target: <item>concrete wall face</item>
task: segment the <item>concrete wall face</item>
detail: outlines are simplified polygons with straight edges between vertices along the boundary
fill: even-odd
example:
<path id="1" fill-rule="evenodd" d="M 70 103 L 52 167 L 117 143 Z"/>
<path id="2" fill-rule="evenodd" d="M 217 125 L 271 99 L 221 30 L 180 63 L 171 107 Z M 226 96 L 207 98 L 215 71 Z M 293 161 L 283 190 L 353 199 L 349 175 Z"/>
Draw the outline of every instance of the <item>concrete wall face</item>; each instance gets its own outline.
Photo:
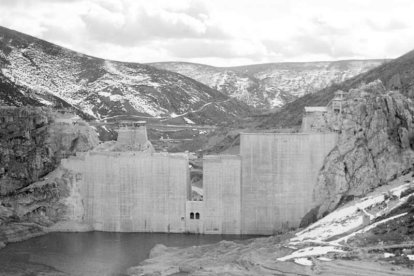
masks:
<path id="1" fill-rule="evenodd" d="M 313 208 L 312 193 L 318 173 L 323 164 L 323 160 L 336 144 L 337 137 L 336 133 L 311 133 L 307 134 L 241 134 L 242 175 L 241 200 L 241 234 L 270 234 L 293 227 L 298 227 L 301 219 L 309 210 Z"/>
<path id="2" fill-rule="evenodd" d="M 203 175 L 204 201 L 188 201 L 191 190 L 189 182 L 188 155 L 141 152 L 93 152 L 77 155 L 61 162 L 64 167 L 79 173 L 80 191 L 83 201 L 84 221 L 96 230 L 123 232 L 184 232 L 214 234 L 271 234 L 298 226 L 303 217 L 314 205 L 312 194 L 317 176 L 325 157 L 336 144 L 337 134 L 331 133 L 271 134 L 241 134 L 241 155 L 204 156 Z M 195 213 L 192 220 L 190 213 Z M 196 213 L 200 215 L 197 220 Z"/>
<path id="3" fill-rule="evenodd" d="M 142 127 L 125 127 L 118 130 L 118 134 L 117 143 L 123 145 L 142 145 L 146 143 L 148 141 L 147 136 L 147 131 L 145 126 L 140 126 Z"/>
<path id="4" fill-rule="evenodd" d="M 187 201 L 186 206 L 186 232 L 193 233 L 204 233 L 204 225 L 205 205 L 203 201 Z"/>
<path id="5" fill-rule="evenodd" d="M 240 210 L 241 188 L 240 186 L 241 178 L 241 161 L 239 156 L 209 156 L 204 158 L 203 163 L 203 182 L 205 207 L 204 226 L 204 232 L 210 234 L 240 234 L 241 230 L 240 225 L 240 219 L 241 215 Z"/>
<path id="6" fill-rule="evenodd" d="M 129 232 L 185 232 L 186 201 L 188 197 L 188 156 L 184 154 L 155 154 L 143 153 L 91 152 L 82 162 L 83 166 L 79 166 L 78 161 L 65 162 L 69 169 L 80 170 L 83 176 L 83 183 L 81 192 L 85 206 L 85 222 L 93 226 L 94 230 Z"/>

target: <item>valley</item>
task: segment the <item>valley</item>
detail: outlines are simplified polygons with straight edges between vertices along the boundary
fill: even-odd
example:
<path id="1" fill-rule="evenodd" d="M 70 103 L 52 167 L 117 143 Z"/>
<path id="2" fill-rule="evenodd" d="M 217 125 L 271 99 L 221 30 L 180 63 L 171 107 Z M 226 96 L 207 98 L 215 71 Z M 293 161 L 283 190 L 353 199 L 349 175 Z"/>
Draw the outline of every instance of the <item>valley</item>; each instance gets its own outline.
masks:
<path id="1" fill-rule="evenodd" d="M 115 250 L 117 258 L 107 267 L 115 273 L 134 275 L 276 275 L 349 275 L 349 270 L 356 275 L 411 275 L 414 267 L 414 164 L 414 51 L 393 60 L 350 60 L 326 62 L 269 63 L 232 67 L 219 67 L 183 62 L 131 63 L 103 59 L 85 55 L 0 26 L 0 248 L 0 259 L 16 258 L 23 263 L 8 260 L 10 266 L 0 267 L 0 274 L 43 273 L 66 275 L 97 272 Z M 33 243 L 48 246 L 41 234 L 53 237 L 52 252 L 66 235 L 52 232 L 86 232 L 65 243 L 65 252 L 55 258 L 47 249 L 44 253 L 14 251 L 33 242 L 8 244 L 38 237 Z M 127 240 L 146 242 L 145 235 L 129 236 L 131 232 L 151 233 L 160 244 L 149 242 L 143 252 L 137 252 Z M 244 241 L 234 241 L 214 234 L 255 235 L 267 236 Z M 69 256 L 70 264 L 62 259 L 79 251 L 87 251 L 85 266 L 75 267 L 80 258 Z M 90 237 L 98 239 L 92 245 L 99 253 L 85 247 Z M 202 238 L 184 238 L 184 234 L 203 234 Z M 134 263 L 131 257 L 120 260 L 124 254 L 138 254 Z M 170 233 L 182 233 L 176 238 L 169 237 Z"/>

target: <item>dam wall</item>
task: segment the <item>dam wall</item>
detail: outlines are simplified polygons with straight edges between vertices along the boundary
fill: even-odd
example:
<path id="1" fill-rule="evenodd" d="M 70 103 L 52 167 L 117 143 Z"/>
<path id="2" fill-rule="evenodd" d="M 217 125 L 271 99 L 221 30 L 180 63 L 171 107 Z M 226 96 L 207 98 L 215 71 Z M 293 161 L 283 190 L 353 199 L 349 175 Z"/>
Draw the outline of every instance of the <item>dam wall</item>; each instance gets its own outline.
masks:
<path id="1" fill-rule="evenodd" d="M 317 176 L 326 156 L 336 144 L 338 134 L 332 133 L 302 133 L 290 134 L 268 133 L 257 133 L 253 134 L 243 133 L 241 137 L 242 180 L 241 189 L 241 234 L 272 234 L 292 228 L 298 227 L 303 216 L 314 207 L 312 193 L 317 180 Z"/>
<path id="2" fill-rule="evenodd" d="M 89 154 L 69 159 L 62 163 L 65 168 L 79 172 L 82 177 L 81 190 L 85 211 L 84 222 L 92 226 L 94 230 L 121 232 L 185 232 L 186 202 L 189 196 L 190 190 L 188 178 L 188 154 L 174 154 L 135 152 L 90 152 Z"/>
<path id="3" fill-rule="evenodd" d="M 241 195 L 241 161 L 240 156 L 234 155 L 219 155 L 215 156 L 205 156 L 203 160 L 203 182 L 205 207 L 204 222 L 204 233 L 209 234 L 240 234 L 240 223 L 241 215 L 240 211 Z"/>
<path id="4" fill-rule="evenodd" d="M 315 205 L 313 201 L 313 190 L 317 182 L 317 177 L 325 158 L 337 143 L 337 133 L 313 133 L 241 133 L 241 155 L 211 155 L 203 157 L 203 201 L 190 201 L 191 189 L 189 178 L 189 157 L 187 153 L 154 153 L 150 151 L 94 151 L 78 154 L 62 161 L 63 167 L 75 172 L 82 204 L 77 210 L 83 210 L 83 223 L 95 230 L 119 232 L 147 232 L 223 234 L 247 234 L 270 235 L 298 227 L 302 219 Z M 135 131 L 123 134 L 135 136 Z M 130 142 L 126 141 L 125 146 L 131 146 Z"/>

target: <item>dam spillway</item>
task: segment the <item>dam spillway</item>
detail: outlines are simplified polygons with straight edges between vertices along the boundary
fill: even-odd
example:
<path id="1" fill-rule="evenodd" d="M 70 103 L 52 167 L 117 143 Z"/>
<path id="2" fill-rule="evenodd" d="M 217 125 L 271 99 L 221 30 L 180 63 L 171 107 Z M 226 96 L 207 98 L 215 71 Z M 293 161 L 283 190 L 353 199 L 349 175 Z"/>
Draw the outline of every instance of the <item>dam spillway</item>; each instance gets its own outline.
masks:
<path id="1" fill-rule="evenodd" d="M 203 157 L 203 201 L 192 201 L 189 174 L 189 153 L 156 153 L 151 150 L 145 152 L 130 150 L 147 143 L 146 137 L 140 137 L 140 142 L 131 147 L 124 141 L 129 141 L 128 131 L 124 130 L 121 137 L 122 141 L 110 151 L 93 150 L 62 161 L 62 167 L 77 173 L 76 179 L 82 204 L 79 208 L 83 223 L 95 230 L 121 232 L 147 232 L 225 234 L 259 234 L 268 235 L 298 227 L 302 218 L 314 207 L 313 196 L 313 189 L 316 184 L 318 173 L 326 156 L 336 144 L 337 133 L 242 133 L 240 155 L 212 155 Z M 135 137 L 141 133 L 146 136 L 146 132 L 133 130 L 130 135 Z"/>

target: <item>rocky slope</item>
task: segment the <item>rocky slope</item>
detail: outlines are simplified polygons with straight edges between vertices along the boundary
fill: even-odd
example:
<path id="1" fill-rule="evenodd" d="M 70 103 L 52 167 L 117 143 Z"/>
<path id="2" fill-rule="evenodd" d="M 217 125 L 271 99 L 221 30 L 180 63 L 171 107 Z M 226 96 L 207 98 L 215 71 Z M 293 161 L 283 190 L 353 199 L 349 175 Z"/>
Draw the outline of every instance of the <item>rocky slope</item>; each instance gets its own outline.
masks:
<path id="1" fill-rule="evenodd" d="M 260 128 L 285 128 L 300 125 L 305 106 L 326 106 L 334 96 L 334 92 L 338 90 L 348 91 L 349 89 L 356 88 L 362 84 L 371 82 L 380 79 L 387 89 L 398 90 L 404 95 L 410 98 L 414 98 L 414 51 L 412 51 L 392 61 L 386 62 L 379 66 L 364 73 L 355 76 L 341 83 L 334 84 L 312 94 L 308 94 L 286 105 L 279 111 L 269 115 L 264 118 L 260 119 Z"/>
<path id="2" fill-rule="evenodd" d="M 84 55 L 12 30 L 0 27 L 0 65 L 2 74 L 0 78 L 2 85 L 7 86 L 7 95 L 2 95 L 0 99 L 6 103 L 15 102 L 26 104 L 33 102 L 48 106 L 54 106 L 63 103 L 70 104 L 97 119 L 121 115 L 131 115 L 166 119 L 184 114 L 186 118 L 199 124 L 218 124 L 224 122 L 232 122 L 250 111 L 247 106 L 229 97 L 194 80 L 179 74 L 136 63 L 124 63 L 100 59 Z"/>
<path id="3" fill-rule="evenodd" d="M 76 202 L 76 193 L 72 184 L 76 176 L 67 171 L 57 168 L 61 159 L 78 152 L 87 151 L 98 144 L 98 139 L 95 131 L 79 119 L 70 114 L 61 114 L 45 108 L 21 107 L 22 108 L 4 107 L 0 109 L 0 225 L 0 243 L 20 240 L 29 237 L 43 233 L 45 228 L 52 226 L 53 224 L 77 213 L 76 209 L 83 204 L 71 204 L 71 197 L 74 196 Z"/>
<path id="4" fill-rule="evenodd" d="M 227 94 L 242 101 L 254 107 L 267 108 L 272 108 L 279 107 L 300 97 L 307 94 L 313 93 L 333 83 L 338 83 L 378 66 L 385 61 L 381 60 L 350 60 L 348 61 L 320 62 L 284 63 L 274 63 L 222 68 L 199 64 L 180 62 L 169 62 L 151 63 L 150 65 L 163 69 L 179 73 L 196 80 L 212 88 Z"/>
<path id="5" fill-rule="evenodd" d="M 380 80 L 349 91 L 343 104 L 343 109 L 340 120 L 338 144 L 328 156 L 319 177 L 315 195 L 317 202 L 322 203 L 319 212 L 319 217 L 335 209 L 340 202 L 350 198 L 362 196 L 371 190 L 386 183 L 404 173 L 414 168 L 414 102 L 397 91 L 387 91 Z"/>

